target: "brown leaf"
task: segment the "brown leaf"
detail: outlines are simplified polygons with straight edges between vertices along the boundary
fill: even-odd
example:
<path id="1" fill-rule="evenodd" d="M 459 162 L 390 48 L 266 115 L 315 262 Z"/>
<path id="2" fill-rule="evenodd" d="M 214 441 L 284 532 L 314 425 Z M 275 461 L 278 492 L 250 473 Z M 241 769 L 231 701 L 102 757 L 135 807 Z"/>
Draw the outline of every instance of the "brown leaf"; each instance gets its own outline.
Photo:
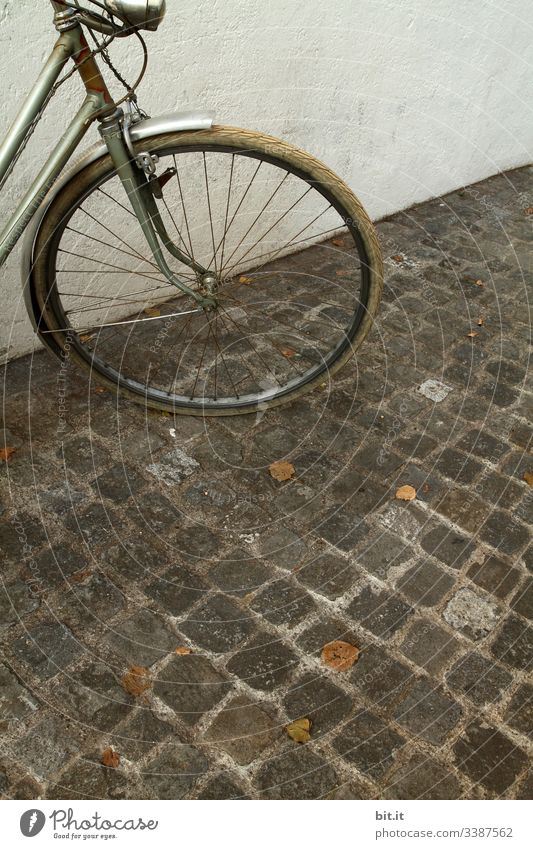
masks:
<path id="1" fill-rule="evenodd" d="M 400 263 L 403 261 L 404 257 L 400 254 L 395 254 L 397 255 L 392 255 L 391 258 L 394 262 L 399 263 Z"/>
<path id="2" fill-rule="evenodd" d="M 480 279 L 478 279 L 473 281 L 474 285 L 475 285 L 479 287 L 484 287 L 484 284 L 482 280 Z"/>
<path id="3" fill-rule="evenodd" d="M 175 654 L 180 656 L 184 656 L 188 655 L 192 653 L 192 649 L 188 647 L 184 646 L 180 646 L 175 649 Z"/>
<path id="4" fill-rule="evenodd" d="M 243 275 L 244 276 L 240 276 L 238 281 L 240 284 L 247 285 L 251 285 L 253 281 L 250 277 Z"/>
<path id="5" fill-rule="evenodd" d="M 480 316 L 477 321 L 477 325 L 479 326 L 483 326 L 484 324 L 484 318 L 481 316 Z"/>
<path id="6" fill-rule="evenodd" d="M 344 245 L 344 239 L 340 238 L 333 238 L 332 240 L 332 244 L 337 247 L 343 247 Z"/>
<path id="7" fill-rule="evenodd" d="M 0 460 L 4 460 L 8 463 L 14 453 L 15 453 L 16 449 L 15 447 L 6 446 L 0 449 Z"/>
<path id="8" fill-rule="evenodd" d="M 297 743 L 307 743 L 311 738 L 310 732 L 311 726 L 311 720 L 307 718 L 303 718 L 294 721 L 287 726 L 286 730 L 289 737 Z"/>
<path id="9" fill-rule="evenodd" d="M 119 753 L 115 751 L 110 747 L 107 747 L 102 754 L 101 762 L 104 766 L 112 768 L 117 768 L 120 763 L 120 757 Z"/>
<path id="10" fill-rule="evenodd" d="M 477 331 L 472 331 L 467 334 L 467 337 L 472 338 L 476 337 L 479 335 Z"/>
<path id="11" fill-rule="evenodd" d="M 416 499 L 416 490 L 413 486 L 409 485 L 404 485 L 397 489 L 395 497 L 400 500 L 406 501 L 410 501 Z"/>
<path id="12" fill-rule="evenodd" d="M 143 312 L 148 316 L 153 317 L 160 316 L 161 314 L 160 309 L 157 307 L 148 307 L 143 310 Z"/>
<path id="13" fill-rule="evenodd" d="M 340 640 L 336 640 L 325 645 L 322 650 L 321 655 L 323 662 L 331 668 L 337 671 L 345 671 L 350 668 L 358 661 L 360 652 L 357 647 L 347 642 Z"/>
<path id="14" fill-rule="evenodd" d="M 79 337 L 81 342 L 85 343 L 91 340 L 95 337 L 95 333 L 87 333 L 89 334 L 84 334 Z"/>
<path id="15" fill-rule="evenodd" d="M 532 215 L 533 213 L 533 207 L 530 206 L 530 207 L 525 208 L 524 211 L 526 215 Z"/>
<path id="16" fill-rule="evenodd" d="M 132 695 L 136 696 L 140 695 L 151 687 L 151 681 L 149 671 L 145 667 L 139 666 L 132 666 L 122 678 L 122 684 L 125 690 Z"/>
<path id="17" fill-rule="evenodd" d="M 101 394 L 106 392 L 106 387 L 100 385 L 96 385 L 98 386 L 95 386 L 95 391 L 96 393 Z"/>
<path id="18" fill-rule="evenodd" d="M 84 581 L 88 577 L 93 574 L 93 569 L 89 567 L 79 571 L 72 575 L 71 576 L 71 580 L 76 583 L 80 583 Z"/>
<path id="19" fill-rule="evenodd" d="M 285 461 L 275 461 L 269 467 L 270 475 L 276 480 L 281 482 L 289 480 L 294 476 L 295 472 L 294 466 L 290 463 Z"/>
<path id="20" fill-rule="evenodd" d="M 525 481 L 529 486 L 533 486 L 533 471 L 531 470 L 526 470 L 524 473 L 523 478 Z"/>
<path id="21" fill-rule="evenodd" d="M 296 351 L 290 348 L 281 348 L 280 351 L 282 355 L 288 358 L 291 358 L 296 355 Z"/>
<path id="22" fill-rule="evenodd" d="M 350 271 L 341 269 L 336 271 L 336 276 L 338 277 L 345 278 L 350 276 Z"/>

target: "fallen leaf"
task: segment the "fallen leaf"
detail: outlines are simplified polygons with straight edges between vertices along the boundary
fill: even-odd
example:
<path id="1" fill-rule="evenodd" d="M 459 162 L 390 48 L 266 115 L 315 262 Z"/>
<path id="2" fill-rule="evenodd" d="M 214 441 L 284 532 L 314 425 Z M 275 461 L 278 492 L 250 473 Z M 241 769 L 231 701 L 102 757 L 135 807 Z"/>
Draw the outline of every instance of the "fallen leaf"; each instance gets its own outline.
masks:
<path id="1" fill-rule="evenodd" d="M 532 215 L 533 213 L 533 207 L 530 206 L 530 207 L 525 208 L 524 211 L 526 215 Z"/>
<path id="2" fill-rule="evenodd" d="M 472 331 L 468 333 L 467 336 L 468 337 L 472 338 L 477 336 L 479 335 L 477 331 Z"/>
<path id="3" fill-rule="evenodd" d="M 337 247 L 343 247 L 344 245 L 344 239 L 340 238 L 336 238 L 332 239 L 332 244 Z"/>
<path id="4" fill-rule="evenodd" d="M 107 747 L 102 754 L 101 762 L 104 766 L 113 768 L 117 768 L 120 763 L 120 757 L 119 753 L 115 751 L 110 747 Z"/>
<path id="5" fill-rule="evenodd" d="M 350 668 L 358 661 L 360 652 L 357 647 L 347 642 L 341 640 L 337 640 L 325 645 L 322 650 L 321 655 L 323 662 L 331 668 L 337 671 L 345 671 Z"/>
<path id="6" fill-rule="evenodd" d="M 288 358 L 291 358 L 296 355 L 296 353 L 293 349 L 289 348 L 281 348 L 280 351 L 282 355 Z"/>
<path id="7" fill-rule="evenodd" d="M 484 324 L 484 318 L 480 316 L 477 321 L 477 325 L 479 326 L 483 326 Z"/>
<path id="8" fill-rule="evenodd" d="M 148 316 L 153 317 L 160 316 L 161 314 L 160 309 L 156 307 L 148 307 L 143 310 L 143 312 Z"/>
<path id="9" fill-rule="evenodd" d="M 529 486 L 533 486 L 533 471 L 527 469 L 524 473 L 523 478 Z"/>
<path id="10" fill-rule="evenodd" d="M 350 276 L 350 271 L 341 269 L 336 271 L 336 276 L 338 277 L 345 278 Z"/>
<path id="11" fill-rule="evenodd" d="M 15 452 L 17 450 L 13 447 L 5 446 L 7 447 L 0 448 L 0 460 L 4 460 L 8 463 L 12 456 Z"/>
<path id="12" fill-rule="evenodd" d="M 180 656 L 184 656 L 188 655 L 192 653 L 192 649 L 188 647 L 182 646 L 180 646 L 175 649 L 175 654 Z"/>
<path id="13" fill-rule="evenodd" d="M 473 281 L 476 286 L 480 287 L 484 287 L 484 284 L 482 280 L 480 279 L 478 279 Z"/>
<path id="14" fill-rule="evenodd" d="M 95 392 L 99 394 L 105 393 L 106 392 L 106 388 L 102 386 L 98 385 L 95 388 Z"/>
<path id="15" fill-rule="evenodd" d="M 398 500 L 409 501 L 416 499 L 416 490 L 413 486 L 409 485 L 404 485 L 397 489 L 395 496 Z"/>
<path id="16" fill-rule="evenodd" d="M 132 666 L 122 678 L 122 685 L 127 692 L 135 696 L 140 695 L 145 691 L 151 687 L 151 681 L 149 672 L 145 667 L 139 666 Z"/>
<path id="17" fill-rule="evenodd" d="M 77 572 L 71 576 L 71 580 L 76 583 L 80 583 L 84 581 L 88 577 L 93 574 L 93 570 L 90 567 Z"/>
<path id="18" fill-rule="evenodd" d="M 246 276 L 242 275 L 244 276 L 240 276 L 238 281 L 240 284 L 247 285 L 251 285 L 253 281 L 250 277 Z"/>
<path id="19" fill-rule="evenodd" d="M 292 478 L 295 472 L 294 466 L 290 463 L 285 461 L 275 461 L 269 467 L 270 475 L 276 480 L 281 482 L 286 481 Z"/>
<path id="20" fill-rule="evenodd" d="M 85 343 L 91 340 L 95 337 L 95 333 L 91 333 L 87 334 L 84 334 L 79 337 L 81 342 Z"/>
<path id="21" fill-rule="evenodd" d="M 286 730 L 289 737 L 297 743 L 307 743 L 311 738 L 310 732 L 311 726 L 311 721 L 307 718 L 303 718 L 294 721 L 287 726 Z"/>
<path id="22" fill-rule="evenodd" d="M 397 255 L 392 255 L 391 258 L 394 262 L 399 263 L 400 263 L 403 261 L 404 257 L 400 254 L 395 254 Z"/>

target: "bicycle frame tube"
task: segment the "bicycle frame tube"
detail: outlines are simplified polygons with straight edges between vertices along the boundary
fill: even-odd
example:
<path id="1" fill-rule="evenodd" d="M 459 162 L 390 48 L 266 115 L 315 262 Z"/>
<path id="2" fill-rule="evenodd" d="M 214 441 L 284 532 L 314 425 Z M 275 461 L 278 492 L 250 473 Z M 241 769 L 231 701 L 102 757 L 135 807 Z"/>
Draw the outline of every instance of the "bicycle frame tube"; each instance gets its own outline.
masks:
<path id="1" fill-rule="evenodd" d="M 27 191 L 0 234 L 0 266 L 3 264 L 47 192 L 67 162 L 94 119 L 106 109 L 112 110 L 114 105 L 94 61 L 86 59 L 88 48 L 81 27 L 76 24 L 60 34 L 51 54 L 0 148 L 0 180 L 4 177 L 11 163 L 30 132 L 32 122 L 38 115 L 66 63 L 71 57 L 75 61 L 86 88 L 87 95 L 82 105 L 63 135 L 52 154 Z"/>

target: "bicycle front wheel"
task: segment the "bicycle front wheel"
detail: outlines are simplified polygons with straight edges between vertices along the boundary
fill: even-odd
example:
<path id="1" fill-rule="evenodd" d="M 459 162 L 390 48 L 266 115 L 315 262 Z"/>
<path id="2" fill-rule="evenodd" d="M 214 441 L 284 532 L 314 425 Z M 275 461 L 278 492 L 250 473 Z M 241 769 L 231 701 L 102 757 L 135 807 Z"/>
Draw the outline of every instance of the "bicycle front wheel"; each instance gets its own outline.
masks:
<path id="1" fill-rule="evenodd" d="M 32 286 L 41 332 L 56 350 L 64 349 L 105 384 L 148 406 L 184 414 L 223 415 L 251 412 L 287 402 L 321 384 L 347 361 L 367 335 L 379 305 L 382 286 L 382 260 L 374 229 L 359 201 L 345 184 L 317 159 L 284 142 L 261 134 L 225 127 L 214 127 L 209 130 L 159 135 L 145 139 L 136 146 L 159 156 L 158 174 L 165 174 L 157 204 L 166 227 L 185 262 L 169 257 L 172 269 L 191 289 L 210 290 L 216 307 L 208 312 L 165 280 L 151 256 L 108 155 L 90 165 L 69 182 L 47 211 L 36 239 Z"/>

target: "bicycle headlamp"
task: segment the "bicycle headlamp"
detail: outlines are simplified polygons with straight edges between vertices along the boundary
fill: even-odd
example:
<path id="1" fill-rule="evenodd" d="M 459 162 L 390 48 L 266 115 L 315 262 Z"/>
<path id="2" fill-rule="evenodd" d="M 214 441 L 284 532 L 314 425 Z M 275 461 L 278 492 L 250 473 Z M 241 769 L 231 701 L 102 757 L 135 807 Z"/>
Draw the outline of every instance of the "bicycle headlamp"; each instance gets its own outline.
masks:
<path id="1" fill-rule="evenodd" d="M 164 16 L 166 8 L 166 0 L 104 0 L 106 6 L 111 14 L 115 15 L 122 20 L 125 24 L 148 30 L 156 31 Z"/>

